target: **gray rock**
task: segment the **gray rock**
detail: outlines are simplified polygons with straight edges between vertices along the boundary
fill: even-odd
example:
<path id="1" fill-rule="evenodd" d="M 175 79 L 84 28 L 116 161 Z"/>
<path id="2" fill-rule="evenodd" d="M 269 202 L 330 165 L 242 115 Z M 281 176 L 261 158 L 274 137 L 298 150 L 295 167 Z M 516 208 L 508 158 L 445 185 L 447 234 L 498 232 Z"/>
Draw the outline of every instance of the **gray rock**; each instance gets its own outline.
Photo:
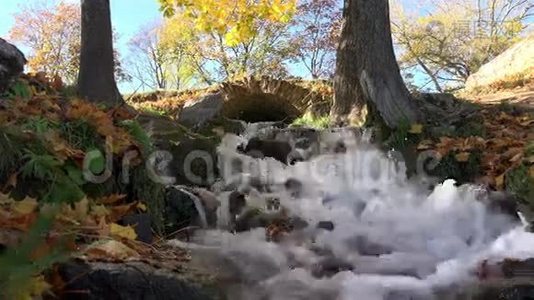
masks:
<path id="1" fill-rule="evenodd" d="M 530 71 L 534 66 L 534 34 L 530 35 L 499 55 L 489 62 L 481 67 L 477 72 L 473 74 L 467 79 L 466 86 L 466 90 L 472 90 L 481 87 L 487 86 L 500 80 L 504 80 L 508 77 Z"/>
<path id="2" fill-rule="evenodd" d="M 222 93 L 216 93 L 214 94 L 207 95 L 198 100 L 190 101 L 186 102 L 183 108 L 178 117 L 178 121 L 182 124 L 188 126 L 197 128 L 202 126 L 220 116 L 222 112 L 224 103 L 224 97 Z"/>
<path id="3" fill-rule="evenodd" d="M 171 234 L 189 226 L 196 225 L 199 215 L 191 195 L 173 186 L 166 189 L 165 203 L 166 203 L 164 212 L 165 230 L 166 234 Z"/>
<path id="4" fill-rule="evenodd" d="M 59 295 L 59 299 L 85 299 L 89 300 L 106 299 L 179 299 L 201 300 L 220 299 L 218 294 L 212 286 L 205 286 L 193 279 L 187 278 L 181 274 L 160 268 L 153 267 L 141 262 L 134 262 L 118 264 L 108 263 L 89 263 L 73 260 L 58 266 L 58 274 L 66 285 L 63 293 Z M 75 291 L 85 291 L 81 293 Z"/>
<path id="5" fill-rule="evenodd" d="M 167 117 L 147 115 L 139 115 L 138 120 L 142 126 L 149 134 L 152 138 L 155 150 L 162 151 L 167 151 L 169 156 L 163 158 L 168 164 L 162 163 L 157 165 L 157 175 L 173 178 L 173 182 L 164 184 L 169 185 L 175 184 L 182 185 L 190 185 L 207 187 L 212 185 L 215 181 L 218 172 L 217 165 L 216 147 L 219 145 L 220 141 L 217 137 L 204 137 L 193 134 L 175 121 Z"/>
<path id="6" fill-rule="evenodd" d="M 335 226 L 333 222 L 329 221 L 320 221 L 317 225 L 316 227 L 319 229 L 322 229 L 328 231 L 333 231 L 335 228 Z"/>
<path id="7" fill-rule="evenodd" d="M 246 146 L 240 146 L 238 150 L 247 155 L 255 158 L 259 158 L 270 157 L 283 163 L 287 163 L 289 155 L 292 151 L 291 145 L 287 142 L 275 140 L 264 140 L 254 137 L 249 140 Z"/>
<path id="8" fill-rule="evenodd" d="M 349 271 L 354 271 L 354 266 L 348 262 L 338 258 L 334 257 L 327 257 L 322 260 L 316 264 L 312 266 L 312 275 L 317 278 L 331 277 L 340 272 Z"/>
<path id="9" fill-rule="evenodd" d="M 0 92 L 5 91 L 11 81 L 19 76 L 24 70 L 24 66 L 27 62 L 22 52 L 18 48 L 4 40 L 5 39 L 0 38 Z"/>

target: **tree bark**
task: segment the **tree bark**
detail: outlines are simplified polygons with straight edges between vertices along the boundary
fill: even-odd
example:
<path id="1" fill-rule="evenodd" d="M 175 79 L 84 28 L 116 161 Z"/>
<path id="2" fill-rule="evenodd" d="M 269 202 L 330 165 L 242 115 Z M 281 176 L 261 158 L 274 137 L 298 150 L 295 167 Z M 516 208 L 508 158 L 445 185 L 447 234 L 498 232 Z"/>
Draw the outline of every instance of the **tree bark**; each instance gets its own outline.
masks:
<path id="1" fill-rule="evenodd" d="M 78 81 L 78 90 L 79 96 L 90 101 L 97 102 L 113 106 L 122 104 L 123 100 L 118 90 L 114 75 L 114 59 L 112 30 L 110 8 L 110 0 L 82 0 L 81 4 L 82 14 L 82 22 L 80 66 Z"/>
<path id="2" fill-rule="evenodd" d="M 419 113 L 401 77 L 399 68 L 394 55 L 390 24 L 388 0 L 345 0 L 344 11 L 344 22 L 337 54 L 337 67 L 334 82 L 335 96 L 331 114 L 332 122 L 337 125 L 363 125 L 377 113 L 388 127 L 394 128 L 405 122 L 413 123 L 419 120 Z"/>

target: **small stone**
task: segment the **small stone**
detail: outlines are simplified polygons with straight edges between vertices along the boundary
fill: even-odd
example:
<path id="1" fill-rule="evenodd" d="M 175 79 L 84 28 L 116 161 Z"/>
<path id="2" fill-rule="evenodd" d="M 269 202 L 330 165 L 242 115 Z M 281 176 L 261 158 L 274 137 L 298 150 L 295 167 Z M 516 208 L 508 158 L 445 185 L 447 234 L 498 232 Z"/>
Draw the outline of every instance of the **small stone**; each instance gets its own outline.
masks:
<path id="1" fill-rule="evenodd" d="M 323 229 L 329 231 L 333 231 L 335 228 L 335 226 L 333 222 L 329 221 L 322 221 L 318 223 L 317 226 L 318 229 Z"/>
<path id="2" fill-rule="evenodd" d="M 303 219 L 295 216 L 296 217 L 291 217 L 289 220 L 290 227 L 294 230 L 301 230 L 307 228 L 309 225 L 309 223 Z"/>
<path id="3" fill-rule="evenodd" d="M 338 273 L 346 271 L 354 271 L 354 266 L 348 262 L 335 257 L 329 257 L 322 260 L 318 263 L 312 266 L 312 275 L 317 278 L 322 278 L 326 277 L 330 278 Z"/>

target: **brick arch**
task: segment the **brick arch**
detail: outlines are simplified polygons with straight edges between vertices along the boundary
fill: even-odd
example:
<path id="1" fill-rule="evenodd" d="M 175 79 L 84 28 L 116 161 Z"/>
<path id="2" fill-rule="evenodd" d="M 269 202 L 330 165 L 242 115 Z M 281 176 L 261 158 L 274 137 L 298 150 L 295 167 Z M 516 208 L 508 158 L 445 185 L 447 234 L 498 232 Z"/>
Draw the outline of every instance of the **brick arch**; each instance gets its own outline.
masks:
<path id="1" fill-rule="evenodd" d="M 268 121 L 283 121 L 290 122 L 301 116 L 310 109 L 321 107 L 323 111 L 329 109 L 331 101 L 331 95 L 325 95 L 324 91 L 314 91 L 310 88 L 297 81 L 279 80 L 265 77 L 259 79 L 249 78 L 239 81 L 224 83 L 221 88 L 225 96 L 225 102 L 223 110 L 223 114 L 228 118 L 244 120 L 249 122 Z"/>

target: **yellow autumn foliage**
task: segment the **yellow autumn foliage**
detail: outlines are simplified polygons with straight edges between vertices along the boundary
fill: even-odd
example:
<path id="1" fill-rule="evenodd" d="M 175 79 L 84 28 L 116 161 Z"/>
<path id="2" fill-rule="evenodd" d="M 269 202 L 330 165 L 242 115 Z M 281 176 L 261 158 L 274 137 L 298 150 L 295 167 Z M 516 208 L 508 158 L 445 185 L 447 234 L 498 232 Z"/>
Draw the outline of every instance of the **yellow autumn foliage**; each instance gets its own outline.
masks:
<path id="1" fill-rule="evenodd" d="M 179 20 L 185 23 L 192 23 L 195 29 L 201 32 L 217 34 L 223 36 L 226 44 L 229 46 L 234 46 L 241 42 L 252 39 L 257 31 L 258 21 L 280 22 L 284 23 L 289 21 L 296 10 L 297 4 L 297 0 L 262 0 L 258 1 L 238 0 L 160 0 L 162 10 L 167 17 L 179 16 Z"/>

